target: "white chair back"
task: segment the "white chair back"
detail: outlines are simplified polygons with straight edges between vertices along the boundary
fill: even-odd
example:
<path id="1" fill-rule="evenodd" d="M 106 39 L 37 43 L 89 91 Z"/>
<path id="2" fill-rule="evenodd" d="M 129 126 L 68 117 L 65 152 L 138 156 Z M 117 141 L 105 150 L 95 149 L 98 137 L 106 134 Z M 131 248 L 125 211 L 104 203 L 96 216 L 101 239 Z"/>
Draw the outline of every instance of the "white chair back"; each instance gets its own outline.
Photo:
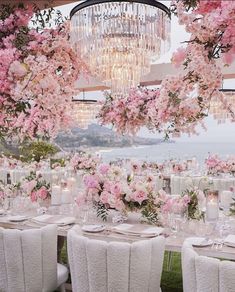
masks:
<path id="1" fill-rule="evenodd" d="M 165 244 L 165 240 L 162 236 L 152 239 L 135 242 L 131 244 L 126 242 L 108 242 L 100 240 L 89 239 L 78 234 L 74 228 L 68 232 L 68 253 L 72 282 L 73 292 L 141 292 L 145 291 L 152 292 L 160 291 L 160 283 L 163 263 Z"/>
<path id="2" fill-rule="evenodd" d="M 16 230 L 0 229 L 0 292 L 46 292 L 53 291 L 57 286 L 57 227 L 53 225 L 39 229 L 22 231 Z"/>
<path id="3" fill-rule="evenodd" d="M 193 249 L 192 246 L 185 242 L 182 249 L 182 258 L 183 280 L 183 292 L 203 292 L 207 291 L 216 292 L 231 292 L 235 291 L 235 263 L 227 261 L 221 261 L 217 259 L 203 256 L 199 256 Z"/>

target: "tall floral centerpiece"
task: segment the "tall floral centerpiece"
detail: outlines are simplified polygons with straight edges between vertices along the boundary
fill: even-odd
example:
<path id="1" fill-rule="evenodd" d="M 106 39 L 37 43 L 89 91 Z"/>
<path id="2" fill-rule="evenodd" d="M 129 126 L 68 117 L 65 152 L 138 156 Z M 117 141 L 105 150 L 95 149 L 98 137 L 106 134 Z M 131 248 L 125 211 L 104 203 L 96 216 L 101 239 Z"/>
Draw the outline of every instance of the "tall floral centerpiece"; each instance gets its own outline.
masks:
<path id="1" fill-rule="evenodd" d="M 97 215 L 106 220 L 110 210 L 114 210 L 118 211 L 123 215 L 128 217 L 129 212 L 137 214 L 137 221 L 141 216 L 143 220 L 153 224 L 159 224 L 159 214 L 164 203 L 165 197 L 160 195 L 162 194 L 156 190 L 156 185 L 154 181 L 154 177 L 148 174 L 141 176 L 127 176 L 123 168 L 114 165 L 100 164 L 94 174 L 88 174 L 84 176 L 84 183 L 86 188 L 85 193 L 86 200 L 90 200 L 97 211 Z"/>
<path id="2" fill-rule="evenodd" d="M 95 170 L 97 166 L 100 161 L 100 158 L 97 156 L 92 155 L 88 153 L 82 152 L 81 152 L 73 155 L 70 161 L 70 165 L 75 172 L 76 172 L 80 171 L 84 173 L 88 172 L 89 173 L 93 173 Z"/>
<path id="3" fill-rule="evenodd" d="M 42 14 L 34 19 L 34 25 L 33 27 L 31 21 L 35 11 L 37 17 L 39 12 L 35 7 L 29 4 L 15 4 L 14 0 L 12 4 L 1 4 L 0 9 L 0 108 L 1 112 L 0 123 L 0 133 L 1 137 L 8 137 L 13 136 L 21 140 L 25 138 L 32 138 L 41 136 L 49 138 L 54 137 L 58 131 L 71 125 L 71 120 L 69 114 L 69 110 L 72 106 L 71 98 L 75 92 L 74 87 L 74 83 L 81 71 L 82 65 L 81 59 L 73 52 L 69 43 L 68 24 L 64 23 L 59 25 L 54 29 L 44 28 L 45 24 L 50 20 L 50 15 L 45 11 L 44 18 Z M 40 26 L 41 30 L 37 30 Z"/>
<path id="4" fill-rule="evenodd" d="M 21 189 L 23 194 L 30 197 L 32 202 L 38 202 L 44 205 L 48 205 L 49 207 L 51 195 L 51 190 L 50 183 L 47 183 L 42 177 L 40 173 L 32 172 L 31 171 L 30 175 L 22 179 L 21 185 Z"/>

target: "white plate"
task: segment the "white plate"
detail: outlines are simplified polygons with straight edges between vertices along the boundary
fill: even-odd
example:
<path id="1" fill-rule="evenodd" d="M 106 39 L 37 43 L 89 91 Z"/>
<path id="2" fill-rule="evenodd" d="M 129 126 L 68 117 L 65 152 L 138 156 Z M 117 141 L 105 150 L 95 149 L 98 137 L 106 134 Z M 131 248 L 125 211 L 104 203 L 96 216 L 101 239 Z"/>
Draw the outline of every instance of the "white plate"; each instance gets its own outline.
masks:
<path id="1" fill-rule="evenodd" d="M 16 216 L 12 216 L 8 217 L 8 220 L 12 222 L 20 222 L 24 221 L 28 219 L 28 217 L 19 215 L 19 217 L 17 214 Z"/>
<path id="2" fill-rule="evenodd" d="M 0 210 L 0 216 L 4 216 L 5 214 L 5 210 L 1 209 Z"/>
<path id="3" fill-rule="evenodd" d="M 213 241 L 210 239 L 208 239 L 200 237 L 190 237 L 192 238 L 187 238 L 187 243 L 188 241 L 191 245 L 192 243 L 192 246 L 197 247 L 205 247 L 213 245 Z"/>
<path id="4" fill-rule="evenodd" d="M 101 232 L 105 230 L 105 226 L 104 225 L 100 225 L 95 224 L 91 225 L 85 225 L 82 227 L 82 231 L 93 233 Z"/>
<path id="5" fill-rule="evenodd" d="M 224 244 L 227 246 L 235 248 L 235 235 L 231 234 L 229 234 L 224 240 Z"/>
<path id="6" fill-rule="evenodd" d="M 235 248 L 235 244 L 234 243 L 224 242 L 224 246 L 225 245 L 229 247 Z"/>

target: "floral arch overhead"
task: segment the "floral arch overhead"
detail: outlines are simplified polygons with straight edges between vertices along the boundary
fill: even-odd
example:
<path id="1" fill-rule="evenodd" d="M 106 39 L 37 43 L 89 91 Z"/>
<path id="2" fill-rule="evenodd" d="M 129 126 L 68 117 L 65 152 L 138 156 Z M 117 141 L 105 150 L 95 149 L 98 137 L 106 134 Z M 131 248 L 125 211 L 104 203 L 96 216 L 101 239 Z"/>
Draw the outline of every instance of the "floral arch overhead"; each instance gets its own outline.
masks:
<path id="1" fill-rule="evenodd" d="M 222 67 L 230 65 L 235 58 L 235 1 L 207 0 L 179 0 L 171 2 L 171 11 L 179 18 L 179 24 L 184 25 L 187 32 L 191 34 L 190 40 L 186 42 L 186 46 L 178 49 L 172 56 L 172 62 L 178 67 L 183 67 L 183 72 L 173 76 L 168 76 L 162 81 L 161 88 L 156 90 L 149 90 L 141 88 L 133 89 L 130 91 L 129 95 L 120 99 L 116 99 L 109 95 L 101 108 L 100 117 L 101 123 L 106 124 L 111 123 L 120 133 L 136 133 L 143 125 L 153 131 L 164 132 L 168 137 L 170 134 L 178 136 L 182 133 L 195 134 L 197 125 L 201 124 L 203 127 L 203 120 L 208 114 L 212 102 L 217 101 L 219 106 L 228 112 L 229 119 L 234 122 L 234 115 L 235 105 L 229 103 L 224 94 L 220 91 L 222 84 Z M 216 61 L 220 58 L 220 62 Z"/>
<path id="2" fill-rule="evenodd" d="M 162 81 L 161 88 L 156 90 L 150 90 L 143 88 L 134 88 L 130 90 L 129 95 L 116 99 L 107 94 L 99 115 L 102 124 L 112 124 L 120 133 L 136 133 L 143 125 L 153 131 L 163 132 L 167 135 L 178 135 L 182 133 L 195 134 L 197 124 L 203 125 L 203 119 L 207 116 L 212 99 L 221 102 L 221 106 L 229 113 L 230 119 L 234 120 L 234 105 L 229 102 L 220 90 L 222 85 L 222 67 L 230 64 L 235 58 L 235 1 L 207 0 L 181 0 L 172 2 L 171 11 L 178 16 L 179 22 L 192 35 L 184 48 L 180 48 L 172 55 L 172 62 L 185 70 L 175 76 L 168 76 Z M 72 106 L 72 97 L 74 93 L 75 81 L 86 67 L 81 58 L 73 52 L 70 46 L 68 24 L 61 22 L 55 29 L 47 28 L 39 30 L 29 25 L 35 12 L 38 17 L 34 18 L 35 24 L 43 28 L 45 23 L 50 22 L 51 10 L 44 16 L 34 7 L 19 4 L 12 7 L 8 5 L 1 5 L 0 18 L 0 105 L 1 109 L 0 120 L 0 133 L 1 137 L 17 136 L 21 139 L 41 136 L 54 137 L 58 131 L 71 125 L 71 121 L 69 113 Z"/>
<path id="3" fill-rule="evenodd" d="M 75 92 L 74 83 L 81 72 L 83 67 L 82 61 L 72 50 L 69 41 L 69 25 L 63 21 L 59 12 L 57 15 L 53 9 L 45 10 L 41 12 L 36 6 L 28 4 L 16 4 L 12 6 L 2 3 L 0 11 L 0 105 L 1 109 L 0 120 L 0 137 L 16 137 L 23 141 L 24 138 L 47 137 L 54 137 L 60 129 L 68 127 L 71 123 L 69 112 L 72 105 L 71 98 Z M 55 29 L 48 27 L 48 24 L 54 16 L 58 24 Z"/>

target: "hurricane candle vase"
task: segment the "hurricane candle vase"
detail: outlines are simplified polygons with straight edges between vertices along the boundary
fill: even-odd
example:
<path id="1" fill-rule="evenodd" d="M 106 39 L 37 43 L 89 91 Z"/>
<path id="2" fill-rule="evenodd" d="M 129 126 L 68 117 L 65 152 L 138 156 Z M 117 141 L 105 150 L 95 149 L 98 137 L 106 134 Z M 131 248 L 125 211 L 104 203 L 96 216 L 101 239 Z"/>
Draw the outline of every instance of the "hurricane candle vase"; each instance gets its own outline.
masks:
<path id="1" fill-rule="evenodd" d="M 215 221 L 218 219 L 219 215 L 219 194 L 217 190 L 215 191 L 208 190 L 210 191 L 206 191 L 206 217 L 207 221 Z"/>

